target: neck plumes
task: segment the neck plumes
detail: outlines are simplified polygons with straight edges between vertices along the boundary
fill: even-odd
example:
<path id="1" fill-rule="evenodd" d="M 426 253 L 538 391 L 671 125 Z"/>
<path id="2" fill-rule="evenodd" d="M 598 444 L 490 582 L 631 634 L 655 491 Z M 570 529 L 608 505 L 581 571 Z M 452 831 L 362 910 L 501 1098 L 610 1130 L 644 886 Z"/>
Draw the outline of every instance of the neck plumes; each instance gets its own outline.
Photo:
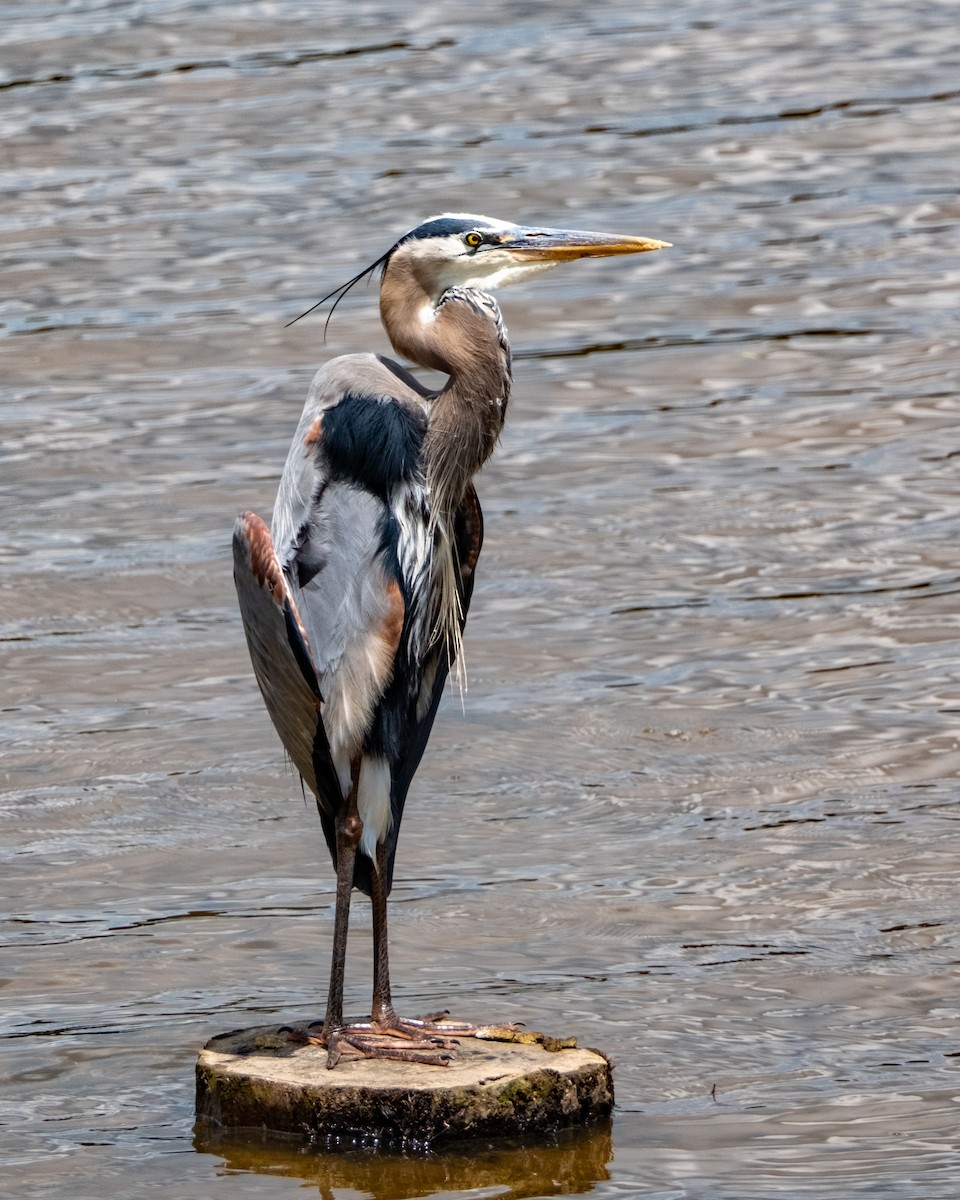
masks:
<path id="1" fill-rule="evenodd" d="M 382 321 L 395 350 L 416 363 L 449 375 L 446 385 L 429 400 L 428 426 L 424 444 L 424 460 L 435 544 L 441 552 L 438 624 L 446 633 L 451 662 L 459 654 L 462 614 L 454 567 L 454 522 L 469 483 L 493 451 L 503 425 L 511 381 L 511 355 L 497 305 L 493 297 L 476 289 L 451 287 L 439 292 L 426 286 L 409 264 L 391 263 L 381 287 L 380 306 Z"/>
<path id="2" fill-rule="evenodd" d="M 448 374 L 447 384 L 430 401 L 424 456 L 432 506 L 438 519 L 451 519 L 459 507 L 468 484 L 492 452 L 503 425 L 511 379 L 510 351 L 496 302 L 491 296 L 475 289 L 448 288 L 435 297 L 407 264 L 391 264 L 381 290 L 381 318 L 395 350 L 419 364 Z"/>

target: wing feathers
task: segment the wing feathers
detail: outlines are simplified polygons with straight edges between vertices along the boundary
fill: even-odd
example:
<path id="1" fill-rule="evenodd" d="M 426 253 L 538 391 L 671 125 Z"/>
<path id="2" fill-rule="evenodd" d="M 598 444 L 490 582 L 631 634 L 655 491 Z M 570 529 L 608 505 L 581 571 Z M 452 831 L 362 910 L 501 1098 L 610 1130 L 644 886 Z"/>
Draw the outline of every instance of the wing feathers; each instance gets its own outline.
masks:
<path id="1" fill-rule="evenodd" d="M 342 801 L 338 779 L 334 771 L 322 721 L 320 689 L 306 633 L 278 561 L 266 525 L 255 513 L 242 512 L 234 529 L 234 575 L 245 633 L 254 669 L 268 712 L 294 765 L 327 811 L 335 811 Z"/>
<path id="2" fill-rule="evenodd" d="M 402 368 L 384 359 L 363 355 L 336 359 L 316 375 L 284 468 L 270 532 L 257 515 L 242 513 L 234 534 L 235 578 L 251 659 L 268 711 L 290 757 L 317 798 L 327 842 L 335 859 L 334 817 L 342 805 L 358 755 L 368 764 L 361 788 L 370 834 L 357 861 L 355 885 L 369 892 L 375 842 L 386 841 L 388 888 L 403 805 L 436 715 L 448 669 L 446 648 L 435 637 L 433 546 L 429 521 L 431 500 L 424 473 L 423 446 L 431 397 Z M 482 539 L 482 519 L 475 491 L 469 486 L 450 532 L 461 628 L 469 606 Z"/>

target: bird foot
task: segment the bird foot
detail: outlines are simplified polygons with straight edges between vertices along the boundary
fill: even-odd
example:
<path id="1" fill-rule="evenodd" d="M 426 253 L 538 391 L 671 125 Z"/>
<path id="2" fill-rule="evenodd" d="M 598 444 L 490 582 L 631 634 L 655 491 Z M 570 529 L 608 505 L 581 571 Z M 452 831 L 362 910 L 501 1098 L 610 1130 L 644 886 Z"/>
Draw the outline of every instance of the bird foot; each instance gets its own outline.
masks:
<path id="1" fill-rule="evenodd" d="M 390 1060 L 444 1067 L 450 1065 L 452 1058 L 450 1051 L 457 1043 L 449 1039 L 429 1037 L 414 1038 L 410 1034 L 394 1029 L 382 1031 L 371 1025 L 361 1026 L 350 1026 L 334 1031 L 326 1037 L 325 1042 L 328 1053 L 327 1064 L 328 1069 L 335 1067 L 342 1057 Z"/>
<path id="2" fill-rule="evenodd" d="M 457 1039 L 467 1037 L 489 1040 L 518 1041 L 523 1037 L 522 1026 L 516 1023 L 494 1026 L 448 1021 L 448 1010 L 442 1010 L 421 1017 L 411 1018 L 401 1018 L 392 1013 L 377 1020 L 371 1019 L 369 1025 L 355 1026 L 355 1028 L 370 1029 L 389 1036 L 410 1037 L 416 1039 L 425 1037 L 439 1042 L 443 1041 L 447 1048 L 455 1048 L 458 1044 Z"/>
<path id="3" fill-rule="evenodd" d="M 467 1023 L 447 1021 L 448 1011 L 443 1010 L 420 1017 L 401 1018 L 392 1012 L 366 1022 L 357 1022 L 328 1029 L 322 1024 L 318 1031 L 285 1029 L 291 1040 L 324 1047 L 328 1051 L 327 1068 L 332 1069 L 343 1059 L 367 1058 L 408 1062 L 436 1066 L 450 1066 L 460 1038 L 469 1037 L 492 1040 L 520 1040 L 520 1027 L 514 1024 L 502 1026 L 479 1026 Z"/>
<path id="4" fill-rule="evenodd" d="M 446 1013 L 436 1013 L 423 1018 L 401 1019 L 395 1015 L 367 1022 L 358 1022 L 327 1029 L 324 1025 L 316 1032 L 287 1029 L 288 1036 L 293 1040 L 325 1047 L 328 1052 L 327 1066 L 331 1069 L 342 1059 L 366 1058 L 403 1061 L 436 1066 L 448 1066 L 453 1058 L 450 1052 L 459 1044 L 454 1036 L 466 1036 L 472 1027 L 458 1024 L 441 1027 L 435 1022 Z"/>

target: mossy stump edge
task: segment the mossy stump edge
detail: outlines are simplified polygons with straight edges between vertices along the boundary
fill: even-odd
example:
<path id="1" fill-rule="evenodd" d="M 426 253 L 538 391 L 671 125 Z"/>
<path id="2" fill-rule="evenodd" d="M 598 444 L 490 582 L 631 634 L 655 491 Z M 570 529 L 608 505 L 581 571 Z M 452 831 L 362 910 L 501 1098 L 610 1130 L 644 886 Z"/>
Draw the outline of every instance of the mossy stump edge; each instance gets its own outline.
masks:
<path id="1" fill-rule="evenodd" d="M 196 1068 L 196 1118 L 224 1129 L 293 1136 L 317 1145 L 431 1146 L 446 1140 L 543 1135 L 609 1115 L 613 1106 L 612 1064 L 602 1053 L 537 1035 L 525 1035 L 522 1043 L 463 1038 L 450 1066 L 438 1067 L 379 1060 L 342 1060 L 334 1070 L 327 1070 L 325 1049 L 292 1041 L 285 1027 L 264 1026 L 217 1035 L 201 1049 Z"/>

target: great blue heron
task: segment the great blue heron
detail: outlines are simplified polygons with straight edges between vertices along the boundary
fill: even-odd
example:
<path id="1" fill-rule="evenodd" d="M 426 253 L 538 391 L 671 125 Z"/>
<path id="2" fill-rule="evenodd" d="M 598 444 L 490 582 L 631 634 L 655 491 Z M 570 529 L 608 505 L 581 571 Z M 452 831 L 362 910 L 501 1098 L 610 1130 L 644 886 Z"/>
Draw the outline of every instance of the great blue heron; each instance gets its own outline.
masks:
<path id="1" fill-rule="evenodd" d="M 511 353 L 497 303 L 488 291 L 573 259 L 654 251 L 669 244 L 651 239 L 520 226 L 469 214 L 443 214 L 412 229 L 366 270 L 332 294 L 339 300 L 351 285 L 381 266 L 380 313 L 387 335 L 398 355 L 449 376 L 441 390 L 429 390 L 401 364 L 379 354 L 353 354 L 333 359 L 315 375 L 282 475 L 271 529 L 251 511 L 240 515 L 234 533 L 235 578 L 248 646 L 265 705 L 295 767 L 314 794 L 338 880 L 327 1014 L 318 1037 L 333 1067 L 343 1052 L 440 1064 L 449 1060 L 450 1036 L 477 1032 L 472 1027 L 438 1024 L 444 1013 L 417 1020 L 400 1020 L 393 1007 L 388 970 L 387 907 L 400 822 L 407 792 L 428 740 L 448 672 L 457 659 L 482 541 L 481 511 L 472 480 L 494 448 L 503 425 L 511 382 Z M 347 1025 L 343 1016 L 344 967 L 351 892 L 355 886 L 372 898 L 374 951 L 373 1001 L 370 1022 Z"/>

